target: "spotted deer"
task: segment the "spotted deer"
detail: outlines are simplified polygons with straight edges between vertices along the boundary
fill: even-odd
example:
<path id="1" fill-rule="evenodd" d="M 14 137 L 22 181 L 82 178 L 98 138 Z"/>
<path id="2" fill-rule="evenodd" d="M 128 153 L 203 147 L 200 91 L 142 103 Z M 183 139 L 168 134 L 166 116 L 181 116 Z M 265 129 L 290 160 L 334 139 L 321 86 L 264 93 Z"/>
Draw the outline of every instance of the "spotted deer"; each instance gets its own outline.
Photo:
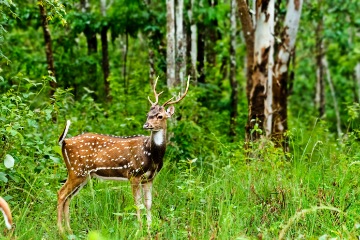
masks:
<path id="1" fill-rule="evenodd" d="M 63 214 L 67 230 L 71 232 L 69 213 L 69 207 L 72 197 L 76 195 L 87 182 L 90 177 L 95 177 L 108 180 L 129 180 L 131 184 L 133 196 L 135 201 L 137 218 L 141 226 L 141 222 L 140 208 L 142 200 L 141 188 L 142 188 L 147 215 L 147 224 L 149 229 L 151 222 L 151 212 L 152 198 L 151 189 L 154 178 L 161 169 L 163 165 L 163 159 L 166 148 L 166 134 L 167 124 L 166 120 L 172 116 L 174 112 L 174 108 L 173 104 L 177 103 L 185 97 L 188 91 L 190 78 L 189 76 L 185 92 L 173 101 L 173 97 L 160 106 L 158 99 L 162 92 L 158 93 L 156 91 L 157 78 L 154 84 L 153 89 L 155 97 L 155 103 L 148 98 L 151 104 L 150 110 L 147 115 L 147 119 L 142 128 L 152 131 L 150 136 L 144 136 L 120 137 L 90 133 L 86 133 L 70 138 L 66 138 L 70 125 L 70 121 L 68 121 L 64 130 L 59 139 L 59 143 L 62 148 L 62 153 L 68 172 L 68 177 L 65 183 L 58 192 L 58 203 L 57 207 L 58 215 L 58 220 L 57 224 L 60 232 L 64 232 L 62 222 Z M 170 108 L 164 110 L 168 104 Z"/>

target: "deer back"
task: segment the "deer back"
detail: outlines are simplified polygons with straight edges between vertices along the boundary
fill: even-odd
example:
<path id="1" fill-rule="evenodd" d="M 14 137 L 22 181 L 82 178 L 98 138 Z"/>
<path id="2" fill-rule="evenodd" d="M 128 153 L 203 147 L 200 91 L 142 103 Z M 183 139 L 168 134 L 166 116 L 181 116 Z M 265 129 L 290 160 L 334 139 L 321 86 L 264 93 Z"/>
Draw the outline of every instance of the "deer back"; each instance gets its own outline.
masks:
<path id="1" fill-rule="evenodd" d="M 117 137 L 98 134 L 86 133 L 70 138 L 64 140 L 62 149 L 66 164 L 70 174 L 73 174 L 79 177 L 84 177 L 90 174 L 93 176 L 108 179 L 120 180 L 123 179 L 129 179 L 133 177 L 143 176 L 144 181 L 152 179 L 159 166 L 159 162 L 152 159 L 157 154 L 153 154 L 151 139 L 149 136 Z M 162 158 L 160 166 L 162 166 Z"/>

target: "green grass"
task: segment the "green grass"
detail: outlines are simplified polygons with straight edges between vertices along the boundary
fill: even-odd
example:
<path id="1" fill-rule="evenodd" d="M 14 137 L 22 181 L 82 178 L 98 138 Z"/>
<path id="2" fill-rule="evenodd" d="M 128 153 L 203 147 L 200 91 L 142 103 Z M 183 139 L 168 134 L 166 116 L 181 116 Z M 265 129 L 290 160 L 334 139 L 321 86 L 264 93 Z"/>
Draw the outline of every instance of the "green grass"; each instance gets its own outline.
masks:
<path id="1" fill-rule="evenodd" d="M 176 161 L 168 153 L 163 169 L 155 179 L 153 191 L 153 221 L 150 236 L 157 239 L 251 239 L 261 237 L 265 239 L 278 238 L 282 233 L 286 238 L 299 239 L 317 238 L 323 236 L 350 239 L 360 235 L 360 194 L 358 170 L 359 164 L 358 142 L 354 141 L 343 144 L 319 142 L 323 134 L 315 133 L 305 136 L 297 134 L 297 138 L 292 141 L 292 152 L 286 158 L 282 151 L 276 148 L 270 143 L 261 143 L 262 148 L 255 148 L 256 159 L 246 161 L 241 144 L 224 144 L 220 154 L 215 157 L 202 156 L 202 161 L 198 159 L 183 159 Z M 150 239 L 145 227 L 141 230 L 135 216 L 135 208 L 129 183 L 93 180 L 73 199 L 71 206 L 71 224 L 75 234 L 65 238 L 84 239 L 120 239 Z M 31 180 L 27 180 L 31 190 L 14 189 L 18 195 L 27 196 L 20 201 L 9 201 L 13 209 L 14 220 L 17 228 L 4 239 L 14 237 L 18 239 L 59 239 L 56 226 L 56 193 L 60 186 L 58 175 L 65 177 L 65 168 L 57 169 L 62 173 L 53 173 L 52 178 L 47 169 L 42 171 Z"/>
<path id="2" fill-rule="evenodd" d="M 93 180 L 72 200 L 70 210 L 73 235 L 64 236 L 65 239 L 243 239 L 275 239 L 283 236 L 289 239 L 311 239 L 331 237 L 347 239 L 353 239 L 360 235 L 360 189 L 359 185 L 360 149 L 358 130 L 350 131 L 342 141 L 335 140 L 325 121 L 292 119 L 288 133 L 290 152 L 286 154 L 271 143 L 263 140 L 253 144 L 250 152 L 245 152 L 242 138 L 230 144 L 225 132 L 227 113 L 208 110 L 195 102 L 195 95 L 190 94 L 178 110 L 175 123 L 169 124 L 168 129 L 171 142 L 168 147 L 163 168 L 155 179 L 153 189 L 153 221 L 150 233 L 140 228 L 135 215 L 136 211 L 129 183 Z M 4 128 L 0 128 L 3 137 L 0 143 L 0 159 L 8 153 L 15 158 L 15 166 L 10 169 L 0 164 L 1 195 L 10 203 L 16 227 L 12 232 L 0 233 L 2 239 L 62 239 L 57 230 L 57 192 L 67 175 L 65 165 L 60 155 L 56 141 L 63 128 L 64 119 L 74 120 L 68 135 L 72 136 L 84 131 L 99 132 L 107 134 L 128 135 L 139 133 L 145 117 L 141 110 L 130 114 L 116 111 L 120 105 L 108 110 L 111 114 L 105 116 L 103 106 L 84 96 L 83 102 L 74 102 L 67 92 L 58 91 L 55 107 L 50 104 L 41 105 L 36 111 L 28 108 L 29 102 L 24 94 L 19 96 L 11 92 L 0 99 L 2 105 L 8 107 L 1 110 L 1 120 L 5 121 Z M 134 101 L 133 109 L 145 109 L 144 102 Z M 58 116 L 58 124 L 51 123 L 52 114 Z"/>

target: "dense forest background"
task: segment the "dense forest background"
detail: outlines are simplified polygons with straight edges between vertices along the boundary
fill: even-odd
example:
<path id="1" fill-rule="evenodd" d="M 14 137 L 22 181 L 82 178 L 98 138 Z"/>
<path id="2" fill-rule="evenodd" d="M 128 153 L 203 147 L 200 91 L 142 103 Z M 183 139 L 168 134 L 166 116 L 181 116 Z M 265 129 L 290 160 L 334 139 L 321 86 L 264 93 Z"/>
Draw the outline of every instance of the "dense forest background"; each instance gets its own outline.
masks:
<path id="1" fill-rule="evenodd" d="M 57 141 L 68 119 L 73 121 L 68 136 L 74 136 L 83 132 L 93 132 L 123 136 L 149 133 L 142 129 L 150 104 L 147 97 L 152 97 L 152 88 L 155 78 L 159 75 L 158 91 L 164 90 L 160 103 L 183 91 L 187 75 L 191 77 L 189 92 L 184 100 L 176 106 L 175 116 L 168 123 L 168 145 L 164 167 L 154 182 L 153 225 L 150 235 L 140 229 L 134 215 L 135 209 L 128 183 L 92 181 L 74 200 L 71 206 L 71 219 L 74 232 L 68 239 L 119 239 L 136 238 L 183 239 L 312 238 L 326 239 L 331 237 L 353 239 L 360 235 L 360 179 L 358 174 L 360 159 L 360 18 L 358 13 L 360 2 L 348 0 L 336 1 L 301 1 L 302 7 L 295 46 L 288 64 L 285 100 L 287 126 L 280 140 L 266 133 L 267 129 L 258 118 L 251 118 L 251 95 L 249 76 L 249 48 L 241 9 L 244 5 L 250 17 L 255 16 L 256 7 L 272 1 L 188 0 L 168 1 L 101 0 L 59 1 L 55 0 L 33 1 L 16 1 L 6 0 L 0 2 L 0 157 L 0 192 L 12 208 L 16 228 L 3 234 L 4 238 L 29 239 L 57 239 L 56 218 L 57 192 L 66 176 L 66 170 Z M 287 8 L 286 1 L 275 1 L 274 45 L 280 47 Z M 174 10 L 174 16 L 169 16 L 169 8 Z M 171 31 L 175 31 L 174 38 L 170 38 Z"/>

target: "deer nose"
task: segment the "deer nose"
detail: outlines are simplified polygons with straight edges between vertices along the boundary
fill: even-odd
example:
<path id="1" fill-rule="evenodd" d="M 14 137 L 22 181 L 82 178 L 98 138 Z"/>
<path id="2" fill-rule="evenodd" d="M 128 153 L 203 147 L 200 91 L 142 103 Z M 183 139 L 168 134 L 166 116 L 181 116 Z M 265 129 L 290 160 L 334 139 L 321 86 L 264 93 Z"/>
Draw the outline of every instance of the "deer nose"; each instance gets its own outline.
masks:
<path id="1" fill-rule="evenodd" d="M 152 127 L 150 125 L 147 121 L 143 126 L 144 129 L 148 129 Z"/>

